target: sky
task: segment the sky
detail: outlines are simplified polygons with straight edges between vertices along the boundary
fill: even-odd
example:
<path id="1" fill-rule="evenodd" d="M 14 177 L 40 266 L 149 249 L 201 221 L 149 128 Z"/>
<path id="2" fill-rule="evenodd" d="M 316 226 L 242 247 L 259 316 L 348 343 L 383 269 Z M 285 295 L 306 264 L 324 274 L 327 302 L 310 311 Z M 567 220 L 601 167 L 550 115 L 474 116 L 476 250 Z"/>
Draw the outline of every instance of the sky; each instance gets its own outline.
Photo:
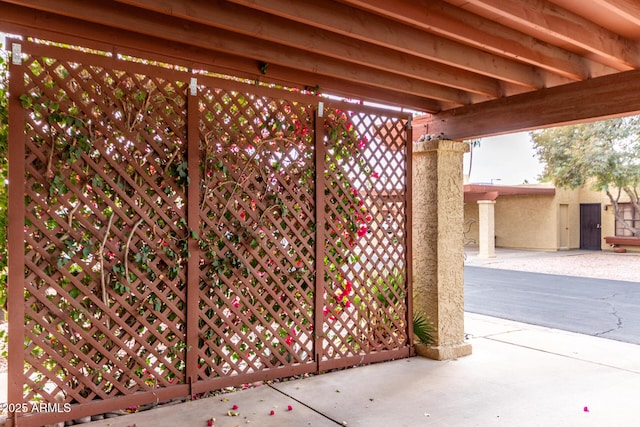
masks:
<path id="1" fill-rule="evenodd" d="M 479 147 L 473 148 L 473 159 L 469 183 L 492 183 L 496 185 L 516 185 L 525 183 L 532 184 L 540 182 L 539 177 L 543 170 L 543 166 L 537 158 L 528 131 L 512 134 L 486 138 L 482 139 Z M 464 156 L 464 174 L 469 174 L 469 162 L 470 156 L 467 152 Z"/>

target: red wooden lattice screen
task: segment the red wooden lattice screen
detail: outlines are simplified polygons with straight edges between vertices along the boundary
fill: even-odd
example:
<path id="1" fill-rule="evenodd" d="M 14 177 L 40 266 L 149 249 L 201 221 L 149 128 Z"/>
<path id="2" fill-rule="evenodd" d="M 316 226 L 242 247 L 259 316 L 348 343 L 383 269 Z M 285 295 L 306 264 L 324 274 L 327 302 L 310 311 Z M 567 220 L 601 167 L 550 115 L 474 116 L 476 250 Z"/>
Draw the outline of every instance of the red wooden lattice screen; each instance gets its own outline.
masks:
<path id="1" fill-rule="evenodd" d="M 408 356 L 411 338 L 407 260 L 407 119 L 355 107 L 346 112 L 332 105 L 319 106 L 315 98 L 228 81 L 144 61 L 21 41 L 23 57 L 10 68 L 10 107 L 9 366 L 9 402 L 60 401 L 71 404 L 71 413 L 13 414 L 15 423 L 34 426 L 256 381 Z"/>

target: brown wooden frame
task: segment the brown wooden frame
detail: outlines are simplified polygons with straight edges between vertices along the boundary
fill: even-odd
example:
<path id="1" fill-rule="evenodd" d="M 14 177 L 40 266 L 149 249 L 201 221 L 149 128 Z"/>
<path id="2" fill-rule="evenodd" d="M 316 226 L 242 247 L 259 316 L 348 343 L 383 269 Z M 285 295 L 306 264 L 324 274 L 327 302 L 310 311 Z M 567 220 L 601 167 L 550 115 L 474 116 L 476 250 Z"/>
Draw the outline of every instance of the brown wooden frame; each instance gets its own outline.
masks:
<path id="1" fill-rule="evenodd" d="M 9 401 L 18 403 L 38 396 L 51 404 L 59 392 L 72 407 L 71 413 L 12 414 L 10 425 L 36 426 L 174 398 L 191 396 L 229 386 L 404 357 L 412 352 L 410 257 L 410 214 L 407 209 L 410 190 L 410 128 L 402 115 L 361 107 L 334 104 L 291 92 L 288 100 L 282 98 L 283 92 L 152 65 L 91 53 L 17 40 L 23 52 L 22 63 L 11 65 L 9 260 L 12 273 L 9 277 Z M 290 108 L 303 105 L 298 114 L 310 111 L 315 194 L 311 201 L 316 208 L 315 261 L 329 256 L 329 264 L 316 262 L 308 273 L 314 276 L 313 307 L 311 341 L 292 336 L 298 352 L 291 360 L 276 356 L 271 367 L 256 345 L 250 360 L 263 360 L 252 369 L 241 368 L 232 376 L 201 366 L 203 352 L 203 311 L 215 307 L 203 305 L 203 275 L 208 262 L 202 250 L 203 192 L 203 146 L 208 135 L 201 119 L 207 114 L 222 140 L 242 128 L 245 136 L 253 129 L 240 115 L 233 126 L 217 118 L 202 98 L 207 90 L 220 117 L 233 117 L 252 98 L 258 106 L 270 103 L 273 113 L 288 121 L 283 138 L 298 118 Z M 366 228 L 352 244 L 359 256 L 337 273 L 327 266 L 349 255 L 335 239 L 348 239 L 336 225 L 355 200 L 372 217 L 357 223 Z M 74 161 L 62 156 L 64 139 L 73 120 L 85 120 L 87 112 L 104 115 L 90 119 L 99 135 L 86 130 L 93 147 Z M 109 290 L 105 294 L 104 271 L 126 261 L 131 297 Z M 379 213 L 389 202 L 397 209 L 398 239 L 393 239 L 379 229 Z M 92 250 L 70 252 L 69 259 L 76 267 L 71 271 L 61 259 L 65 247 L 80 241 L 79 229 L 89 233 Z M 182 242 L 188 243 L 189 256 L 184 257 L 169 284 L 168 262 Z M 399 282 L 385 279 L 391 272 L 379 262 L 366 261 L 373 256 L 387 258 L 399 267 Z M 76 105 L 81 110 L 69 123 L 51 114 Z M 228 230 L 244 218 L 240 211 L 222 212 Z M 160 362 L 165 353 L 156 346 L 184 348 L 177 358 Z M 174 158 L 188 165 L 188 182 L 174 171 Z M 336 168 L 352 168 L 357 164 L 370 170 L 352 175 L 331 172 Z M 228 246 L 236 255 L 253 254 L 258 270 L 268 264 L 253 250 L 244 253 Z M 295 292 L 286 291 L 292 310 L 306 310 L 307 303 L 294 301 Z M 146 246 L 153 256 L 142 264 L 132 260 Z M 264 348 L 270 353 L 286 345 L 282 336 Z M 121 85 L 138 94 L 138 99 L 114 94 Z M 331 321 L 323 311 L 333 297 L 337 310 Z M 76 322 L 59 308 L 84 309 Z M 258 297 L 258 305 L 275 314 L 270 298 Z M 167 107 L 151 102 L 151 93 L 160 93 L 159 100 L 173 98 Z M 392 189 L 376 186 L 378 176 L 396 184 Z M 270 211 L 262 206 L 263 214 L 278 221 L 291 221 Z M 72 385 L 73 374 L 97 379 Z M 357 163 L 343 163 L 344 150 L 350 150 Z M 65 191 L 49 189 L 55 179 L 63 180 Z M 217 353 L 225 365 L 235 368 L 229 355 Z M 292 229 L 291 242 L 303 239 L 305 233 Z M 238 339 L 241 330 L 231 325 L 229 339 Z M 79 341 L 58 330 L 61 325 L 78 335 Z M 267 289 L 275 284 L 258 280 L 256 289 Z M 81 291 L 78 297 L 63 284 L 70 283 Z M 222 302 L 220 314 L 236 310 Z M 355 199 L 343 195 L 343 188 L 351 188 Z M 152 380 L 134 373 L 134 368 L 148 373 Z M 145 108 L 136 115 L 128 114 L 132 107 Z M 39 110 L 22 105 L 29 102 L 39 103 Z M 237 280 L 241 277 L 234 271 L 225 280 Z M 283 175 L 273 178 L 284 184 L 290 179 Z M 269 325 L 258 322 L 252 334 Z M 292 322 L 301 335 L 304 323 Z M 99 374 L 95 368 L 110 365 L 110 369 Z M 266 248 L 280 248 L 265 238 Z M 223 192 L 222 203 L 235 195 Z M 53 392 L 36 389 L 45 385 L 53 387 Z M 194 93 L 187 81 L 197 79 Z M 207 202 L 209 210 L 222 202 Z M 150 305 L 141 301 L 155 294 Z M 263 180 L 256 180 L 249 184 L 257 188 Z M 245 313 L 258 313 L 260 308 L 250 308 Z M 52 165 L 61 169 L 51 177 Z M 104 214 L 105 208 L 113 212 L 111 219 Z M 279 278 L 276 268 L 267 274 Z M 171 252 L 162 253 L 165 243 Z M 168 203 L 166 213 L 158 210 Z M 235 349 L 235 340 L 226 346 Z"/>

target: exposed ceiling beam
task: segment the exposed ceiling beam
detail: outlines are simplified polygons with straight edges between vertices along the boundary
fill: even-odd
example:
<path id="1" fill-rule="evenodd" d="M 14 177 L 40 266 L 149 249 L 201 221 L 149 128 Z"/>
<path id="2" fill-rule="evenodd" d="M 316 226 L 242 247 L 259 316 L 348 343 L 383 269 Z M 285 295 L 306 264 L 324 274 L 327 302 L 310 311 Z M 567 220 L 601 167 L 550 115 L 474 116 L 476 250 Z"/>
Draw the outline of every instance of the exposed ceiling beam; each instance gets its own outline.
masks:
<path id="1" fill-rule="evenodd" d="M 447 139 L 462 140 L 535 129 L 543 127 L 556 126 L 585 121 L 640 113 L 640 97 L 629 87 L 640 87 L 640 70 L 629 71 L 529 93 L 453 109 L 434 115 L 419 118 L 414 121 L 414 133 L 416 137 L 422 133 L 441 134 Z"/>
<path id="2" fill-rule="evenodd" d="M 467 0 L 466 3 L 487 11 L 495 15 L 517 23 L 519 25 L 536 30 L 584 50 L 594 52 L 592 59 L 605 63 L 622 71 L 640 67 L 640 48 L 637 43 L 623 38 L 616 34 L 546 0 L 521 0 L 517 2 L 498 0 Z"/>
<path id="3" fill-rule="evenodd" d="M 599 4 L 614 12 L 622 18 L 639 26 L 640 26 L 640 3 L 636 0 L 593 0 L 594 2 Z"/>
<path id="4" fill-rule="evenodd" d="M 162 40 L 168 40 L 234 55 L 238 55 L 310 73 L 318 73 L 325 76 L 397 91 L 408 94 L 460 105 L 467 104 L 482 98 L 472 98 L 461 90 L 446 87 L 424 81 L 379 70 L 362 65 L 345 63 L 337 59 L 323 56 L 299 49 L 285 48 L 277 44 L 248 37 L 244 37 L 220 29 L 208 27 L 194 22 L 187 22 L 164 15 L 157 15 L 149 11 L 143 13 L 138 9 L 131 9 L 127 6 L 98 3 L 88 3 L 82 0 L 59 0 L 54 3 L 43 0 L 13 1 L 32 8 L 85 21 L 114 27 L 126 31 L 133 29 L 138 33 Z"/>
<path id="5" fill-rule="evenodd" d="M 413 0 L 396 0 L 392 2 L 385 0 L 338 0 L 343 3 L 384 16 L 388 16 L 400 22 L 503 56 L 528 63 L 573 80 L 582 80 L 589 77 L 610 74 L 617 70 L 587 59 L 566 50 L 557 47 L 510 28 L 441 1 L 417 2 Z M 560 84 L 550 80 L 549 76 L 543 76 L 547 87 Z"/>
<path id="6" fill-rule="evenodd" d="M 105 26 L 87 23 L 82 21 L 45 12 L 33 11 L 22 7 L 0 3 L 0 29 L 9 33 L 26 35 L 71 44 L 83 43 L 88 47 L 109 51 L 123 52 L 121 48 L 128 49 L 127 54 L 146 56 L 150 55 L 160 60 L 177 61 L 179 65 L 190 67 L 199 67 L 215 72 L 233 75 L 243 78 L 279 84 L 286 86 L 317 87 L 324 93 L 374 101 L 422 111 L 435 112 L 455 106 L 457 104 L 444 103 L 410 93 L 404 93 L 394 90 L 367 85 L 362 82 L 355 82 L 337 78 L 323 76 L 274 64 L 270 65 L 267 76 L 260 74 L 258 61 L 169 41 L 163 43 L 162 55 L 158 54 L 158 39 Z M 404 79 L 398 86 L 415 89 L 409 79 Z"/>
<path id="7" fill-rule="evenodd" d="M 424 58 L 511 83 L 531 87 L 541 87 L 549 78 L 544 70 L 539 73 L 527 64 L 504 57 L 496 57 L 485 51 L 417 28 L 345 5 L 313 0 L 298 0 L 294 3 L 287 0 L 230 0 L 231 2 L 253 8 L 310 26 L 314 26 L 320 28 L 381 46 L 395 49 L 410 55 L 416 55 Z M 148 3 L 152 0 L 122 0 L 137 3 Z"/>
<path id="8" fill-rule="evenodd" d="M 542 81 L 533 67 L 516 64 L 504 64 L 497 59 L 497 66 L 492 63 L 491 55 L 475 50 L 475 56 L 468 51 L 465 56 L 459 55 L 452 46 L 441 46 L 427 40 L 423 41 L 424 46 L 420 47 L 417 41 L 401 43 L 429 52 L 419 57 L 409 54 L 409 48 L 404 52 L 388 48 L 388 42 L 385 47 L 331 32 L 315 27 L 217 0 L 189 2 L 177 2 L 170 0 L 116 0 L 116 1 L 170 16 L 237 33 L 242 36 L 255 36 L 282 46 L 282 51 L 291 48 L 309 51 L 349 63 L 377 68 L 382 71 L 394 73 L 494 98 L 501 96 L 500 86 L 493 76 L 489 75 L 491 70 L 501 74 L 502 80 L 508 80 L 531 89 L 542 87 Z M 468 63 L 476 61 L 483 67 L 484 75 L 480 75 L 478 70 L 463 70 L 450 66 L 456 59 Z M 397 28 L 391 28 L 382 20 L 371 27 L 368 32 L 375 34 L 383 30 L 391 39 Z M 304 4 L 287 2 L 287 8 L 297 10 L 309 19 L 319 19 Z M 433 61 L 437 55 L 451 55 L 450 61 Z M 340 13 L 333 12 L 330 16 L 336 23 L 341 21 Z M 362 17 L 353 16 L 354 21 L 360 21 Z M 376 25 L 384 27 L 376 29 Z"/>

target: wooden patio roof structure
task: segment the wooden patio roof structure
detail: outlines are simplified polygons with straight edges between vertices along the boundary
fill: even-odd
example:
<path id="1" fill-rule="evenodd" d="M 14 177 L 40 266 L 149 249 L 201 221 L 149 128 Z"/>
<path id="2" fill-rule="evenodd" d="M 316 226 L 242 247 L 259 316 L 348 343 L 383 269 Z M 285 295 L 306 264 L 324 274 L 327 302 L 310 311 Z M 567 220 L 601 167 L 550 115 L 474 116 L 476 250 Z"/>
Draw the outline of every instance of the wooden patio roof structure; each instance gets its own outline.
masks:
<path id="1" fill-rule="evenodd" d="M 222 73 L 366 101 L 398 106 L 428 114 L 416 121 L 428 133 L 459 140 L 640 112 L 640 7 L 636 0 L 324 0 L 98 0 L 0 0 L 0 31 L 104 49 L 152 54 L 192 67 L 199 67 Z"/>

